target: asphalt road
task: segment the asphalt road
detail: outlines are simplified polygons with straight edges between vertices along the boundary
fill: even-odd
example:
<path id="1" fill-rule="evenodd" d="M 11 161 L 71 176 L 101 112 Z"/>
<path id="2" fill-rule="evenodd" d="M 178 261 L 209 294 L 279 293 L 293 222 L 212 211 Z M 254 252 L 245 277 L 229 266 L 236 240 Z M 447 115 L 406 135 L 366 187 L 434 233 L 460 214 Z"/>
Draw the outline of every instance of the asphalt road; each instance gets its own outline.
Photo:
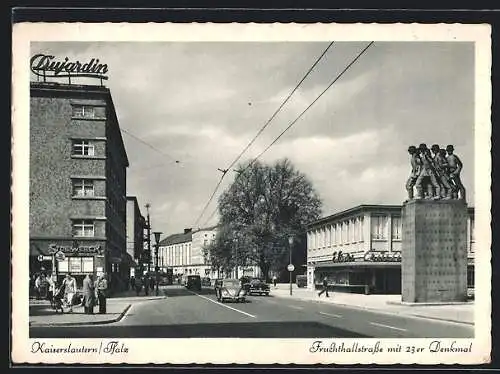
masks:
<path id="1" fill-rule="evenodd" d="M 218 303 L 212 290 L 207 288 L 196 294 L 178 286 L 170 286 L 167 290 L 168 298 L 161 300 L 147 301 L 134 304 L 124 318 L 119 322 L 107 325 L 89 326 L 30 327 L 30 338 L 202 338 L 206 337 L 271 338 L 468 338 L 473 337 L 474 327 L 460 324 L 409 317 L 395 316 L 359 309 L 317 302 L 267 296 L 248 296 L 246 303 Z"/>

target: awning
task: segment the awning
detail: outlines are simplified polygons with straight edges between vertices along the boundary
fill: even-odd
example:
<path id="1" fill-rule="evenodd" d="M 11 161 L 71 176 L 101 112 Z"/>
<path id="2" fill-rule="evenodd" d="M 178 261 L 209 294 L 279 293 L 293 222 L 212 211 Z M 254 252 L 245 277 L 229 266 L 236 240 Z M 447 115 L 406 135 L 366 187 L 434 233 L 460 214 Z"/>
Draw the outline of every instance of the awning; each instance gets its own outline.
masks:
<path id="1" fill-rule="evenodd" d="M 311 264 L 309 264 L 318 268 L 353 268 L 362 267 L 366 268 L 371 267 L 369 268 L 378 267 L 389 267 L 396 268 L 401 267 L 401 262 L 394 262 L 362 261 L 356 261 L 358 262 L 353 262 L 335 263 L 331 262 Z"/>
<path id="2" fill-rule="evenodd" d="M 33 242 L 31 242 L 30 245 L 30 256 L 37 256 L 41 255 L 46 256 L 51 256 L 46 245 L 40 246 Z"/>

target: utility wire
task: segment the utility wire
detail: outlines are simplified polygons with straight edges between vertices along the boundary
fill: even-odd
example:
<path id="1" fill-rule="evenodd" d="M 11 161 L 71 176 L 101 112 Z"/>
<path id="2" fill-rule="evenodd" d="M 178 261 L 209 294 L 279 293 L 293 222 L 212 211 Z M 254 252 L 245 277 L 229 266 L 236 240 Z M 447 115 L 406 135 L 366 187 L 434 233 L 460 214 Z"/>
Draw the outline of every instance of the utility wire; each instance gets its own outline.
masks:
<path id="1" fill-rule="evenodd" d="M 138 141 L 152 149 L 161 154 L 169 158 L 177 163 L 181 162 L 180 161 L 175 159 L 171 156 L 165 153 L 152 145 L 133 134 L 131 133 L 127 130 L 123 128 L 120 128 L 121 131 Z"/>
<path id="2" fill-rule="evenodd" d="M 326 88 L 325 90 L 321 92 L 317 98 L 305 109 L 301 112 L 299 116 L 288 125 L 277 138 L 276 138 L 256 157 L 244 168 L 238 172 L 238 178 L 251 166 L 268 150 L 297 122 L 320 98 L 334 83 L 338 81 L 347 70 L 365 53 L 368 48 L 372 46 L 374 42 L 372 41 L 345 67 Z"/>
<path id="3" fill-rule="evenodd" d="M 258 137 L 270 123 L 277 115 L 304 81 L 309 75 L 326 53 L 334 43 L 334 41 L 332 41 L 318 58 L 299 82 L 273 114 L 266 122 L 253 138 L 240 153 L 226 169 L 231 169 L 238 161 L 241 157 L 255 141 Z"/>
<path id="4" fill-rule="evenodd" d="M 309 69 L 304 76 L 281 104 L 278 108 L 273 114 L 266 122 L 252 139 L 226 169 L 219 169 L 223 174 L 219 182 L 216 186 L 211 196 L 208 201 L 204 207 L 202 212 L 195 222 L 195 227 L 203 215 L 206 209 L 212 200 L 219 187 L 228 171 L 236 164 L 241 157 L 255 141 L 258 137 L 277 115 L 304 81 L 309 75 L 330 48 L 334 43 L 333 40 L 327 47 L 317 59 Z M 216 212 L 214 211 L 211 216 Z"/>

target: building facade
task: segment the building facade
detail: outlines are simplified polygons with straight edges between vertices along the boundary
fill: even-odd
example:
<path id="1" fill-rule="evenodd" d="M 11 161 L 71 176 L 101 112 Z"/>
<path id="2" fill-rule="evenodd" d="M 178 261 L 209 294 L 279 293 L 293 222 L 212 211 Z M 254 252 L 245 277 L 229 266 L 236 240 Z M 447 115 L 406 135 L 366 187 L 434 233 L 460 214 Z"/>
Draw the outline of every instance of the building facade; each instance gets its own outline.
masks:
<path id="1" fill-rule="evenodd" d="M 197 274 L 203 277 L 217 278 L 218 276 L 217 271 L 212 270 L 209 255 L 205 249 L 206 248 L 215 241 L 217 230 L 217 226 L 204 228 L 194 231 L 192 236 L 191 259 L 190 264 L 187 268 L 187 274 Z"/>
<path id="2" fill-rule="evenodd" d="M 138 263 L 142 255 L 144 247 L 144 229 L 146 226 L 146 221 L 144 217 L 141 213 L 137 199 L 135 196 L 127 196 L 127 252 L 134 260 L 134 262 Z M 135 267 L 130 267 L 130 276 L 135 276 Z"/>
<path id="3" fill-rule="evenodd" d="M 320 285 L 323 278 L 327 276 L 330 287 L 336 290 L 344 292 L 369 293 L 387 293 L 396 294 L 401 293 L 401 236 L 402 232 L 401 205 L 362 205 L 334 214 L 311 223 L 307 229 L 307 279 L 309 288 L 314 288 Z M 468 262 L 468 288 L 474 288 L 474 254 L 475 250 L 474 227 L 474 208 L 468 208 L 468 238 L 467 242 Z"/>
<path id="4" fill-rule="evenodd" d="M 184 274 L 187 268 L 191 263 L 192 232 L 192 228 L 186 228 L 183 233 L 172 234 L 160 241 L 158 248 L 158 264 L 161 271 L 167 272 L 167 269 L 172 269 L 174 276 L 178 276 Z"/>
<path id="5" fill-rule="evenodd" d="M 167 269 L 172 269 L 174 276 L 187 275 L 198 275 L 201 277 L 208 277 L 212 279 L 219 278 L 240 277 L 244 276 L 257 277 L 260 275 L 260 269 L 256 266 L 239 266 L 237 271 L 235 268 L 230 274 L 223 274 L 222 272 L 212 268 L 209 254 L 205 249 L 215 241 L 218 229 L 216 225 L 215 227 L 201 228 L 194 231 L 191 229 L 185 229 L 183 233 L 173 234 L 161 241 L 159 247 L 159 266 L 161 271 L 167 272 Z"/>
<path id="6" fill-rule="evenodd" d="M 97 86 L 31 82 L 30 87 L 30 271 L 54 271 L 59 279 L 69 272 L 75 276 L 79 288 L 86 273 L 97 275 L 107 271 L 111 290 L 118 290 L 126 287 L 131 260 L 126 251 L 126 169 L 129 164 L 110 91 L 107 87 Z"/>

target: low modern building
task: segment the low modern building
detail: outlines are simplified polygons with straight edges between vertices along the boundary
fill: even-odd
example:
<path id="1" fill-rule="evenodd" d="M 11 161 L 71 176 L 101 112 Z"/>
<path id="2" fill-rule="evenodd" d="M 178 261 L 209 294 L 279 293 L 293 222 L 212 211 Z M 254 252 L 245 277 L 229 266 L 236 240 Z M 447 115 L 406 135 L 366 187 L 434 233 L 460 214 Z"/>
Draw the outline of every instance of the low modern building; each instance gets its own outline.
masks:
<path id="1" fill-rule="evenodd" d="M 59 279 L 69 272 L 75 276 L 79 288 L 86 273 L 95 275 L 107 271 L 111 289 L 119 290 L 126 287 L 129 274 L 129 267 L 134 263 L 126 250 L 126 169 L 129 164 L 110 90 L 102 86 L 31 82 L 30 87 L 30 222 L 29 226 L 30 244 L 30 272 L 40 271 L 43 267 L 47 272 L 55 271 Z"/>
<path id="2" fill-rule="evenodd" d="M 346 292 L 390 293 L 397 294 L 401 292 L 401 236 L 402 232 L 401 205 L 361 205 L 320 219 L 310 224 L 307 229 L 307 279 L 309 288 L 314 288 L 321 284 L 323 278 L 327 275 L 330 286 L 336 290 Z M 468 255 L 468 288 L 474 288 L 474 254 L 475 250 L 474 229 L 474 208 L 469 208 L 467 249 Z"/>
<path id="3" fill-rule="evenodd" d="M 184 274 L 187 268 L 191 263 L 192 229 L 190 228 L 186 228 L 183 233 L 172 234 L 160 241 L 159 246 L 158 260 L 159 264 L 158 264 L 161 271 L 166 272 L 168 268 L 172 269 L 174 276 Z"/>
<path id="4" fill-rule="evenodd" d="M 144 217 L 141 213 L 137 198 L 134 196 L 127 196 L 127 252 L 134 260 L 137 264 L 141 258 L 144 248 L 144 230 L 146 226 L 146 221 Z M 130 276 L 135 276 L 135 267 L 130 267 Z"/>

